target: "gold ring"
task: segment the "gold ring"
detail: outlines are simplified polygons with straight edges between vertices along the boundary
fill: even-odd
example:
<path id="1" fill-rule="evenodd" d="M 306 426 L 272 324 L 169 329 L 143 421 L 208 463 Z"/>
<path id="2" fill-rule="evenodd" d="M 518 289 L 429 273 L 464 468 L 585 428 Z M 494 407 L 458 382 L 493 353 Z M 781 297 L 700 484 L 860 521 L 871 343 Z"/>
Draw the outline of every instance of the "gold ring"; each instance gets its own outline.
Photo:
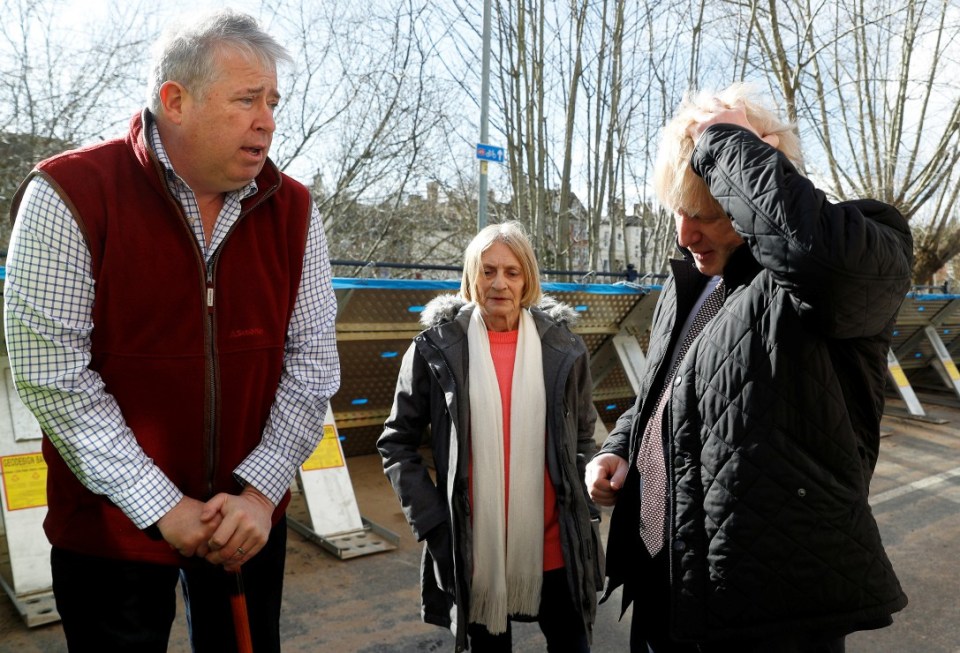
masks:
<path id="1" fill-rule="evenodd" d="M 242 557 L 246 554 L 245 553 L 242 547 L 238 547 L 236 550 L 237 554 Z"/>

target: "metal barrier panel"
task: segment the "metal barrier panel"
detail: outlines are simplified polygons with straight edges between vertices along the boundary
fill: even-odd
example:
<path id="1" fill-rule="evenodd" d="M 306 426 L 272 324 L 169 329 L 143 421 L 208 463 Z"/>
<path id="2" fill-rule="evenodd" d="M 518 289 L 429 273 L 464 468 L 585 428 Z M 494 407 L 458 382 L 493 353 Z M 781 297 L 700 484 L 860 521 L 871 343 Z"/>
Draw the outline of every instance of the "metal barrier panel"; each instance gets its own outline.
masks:
<path id="1" fill-rule="evenodd" d="M 459 281 L 435 281 L 337 278 L 333 281 L 338 302 L 337 337 L 342 369 L 341 389 L 331 402 L 347 456 L 374 453 L 376 441 L 389 414 L 401 361 L 414 336 L 421 331 L 420 314 L 427 303 L 437 295 L 458 293 Z M 573 330 L 582 337 L 592 357 L 595 380 L 595 402 L 602 421 L 611 425 L 634 400 L 634 391 L 620 363 L 598 356 L 625 330 L 645 346 L 653 307 L 659 294 L 659 287 L 643 287 L 630 284 L 594 284 L 546 283 L 543 292 L 576 309 L 579 316 Z M 608 369 L 599 370 L 596 361 L 605 360 Z"/>
<path id="2" fill-rule="evenodd" d="M 338 278 L 333 281 L 338 304 L 337 340 L 341 363 L 341 388 L 331 401 L 346 456 L 375 453 L 375 442 L 390 411 L 401 361 L 414 336 L 422 330 L 419 321 L 421 312 L 427 303 L 437 295 L 457 292 L 460 283 L 452 281 L 417 281 L 346 279 Z"/>
<path id="3" fill-rule="evenodd" d="M 957 336 L 960 332 L 960 295 L 924 294 L 910 292 L 906 297 L 897 316 L 891 347 L 904 370 L 914 370 L 929 367 L 936 359 L 936 350 L 925 334 L 925 329 L 930 326 L 934 327 L 947 348 L 955 347 L 959 343 Z"/>
<path id="4" fill-rule="evenodd" d="M 418 321 L 423 307 L 438 294 L 457 294 L 460 282 L 383 279 L 337 279 L 333 280 L 340 310 L 337 322 L 337 335 L 343 367 L 342 387 L 332 403 L 344 441 L 345 455 L 375 453 L 375 442 L 390 411 L 400 361 L 414 337 L 422 328 Z M 636 370 L 642 367 L 642 355 L 647 349 L 650 321 L 662 287 L 627 284 L 594 284 L 544 283 L 544 292 L 575 308 L 581 316 L 573 330 L 583 338 L 591 355 L 591 367 L 594 379 L 594 401 L 601 421 L 609 429 L 635 399 Z M 934 327 L 945 348 L 955 357 L 960 343 L 960 295 L 909 293 L 905 299 L 896 321 L 891 351 L 894 355 L 891 389 L 915 397 L 907 373 L 944 367 L 943 359 L 928 333 Z M 922 416 L 920 404 L 910 401 L 911 412 Z M 945 378 L 950 378 L 951 368 L 946 364 Z"/>

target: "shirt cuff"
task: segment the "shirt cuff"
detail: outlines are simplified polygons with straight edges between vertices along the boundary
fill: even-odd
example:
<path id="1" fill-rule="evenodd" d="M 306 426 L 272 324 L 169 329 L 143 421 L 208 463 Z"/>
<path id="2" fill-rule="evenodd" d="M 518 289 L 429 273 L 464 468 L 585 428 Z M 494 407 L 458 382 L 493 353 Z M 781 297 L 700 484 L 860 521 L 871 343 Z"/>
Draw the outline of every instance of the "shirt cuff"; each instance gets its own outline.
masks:
<path id="1" fill-rule="evenodd" d="M 296 471 L 296 467 L 292 467 L 289 461 L 262 449 L 255 449 L 234 471 L 234 476 L 244 485 L 252 485 L 277 507 L 285 494 L 289 489 Z"/>
<path id="2" fill-rule="evenodd" d="M 182 500 L 184 496 L 178 487 L 158 468 L 154 467 L 123 493 L 109 497 L 139 529 L 143 530 L 156 523 Z"/>

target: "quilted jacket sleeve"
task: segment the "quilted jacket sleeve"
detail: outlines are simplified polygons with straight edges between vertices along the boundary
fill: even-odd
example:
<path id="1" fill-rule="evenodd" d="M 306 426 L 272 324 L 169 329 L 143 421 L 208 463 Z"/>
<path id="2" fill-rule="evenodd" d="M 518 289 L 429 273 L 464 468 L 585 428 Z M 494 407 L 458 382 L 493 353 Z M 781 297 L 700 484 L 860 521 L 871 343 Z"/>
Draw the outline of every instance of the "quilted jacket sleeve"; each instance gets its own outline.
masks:
<path id="1" fill-rule="evenodd" d="M 629 459 L 629 449 L 632 425 L 635 417 L 637 407 L 635 402 L 630 408 L 619 417 L 614 428 L 610 432 L 604 442 L 598 454 L 611 453 L 615 454 L 625 459 Z"/>
<path id="2" fill-rule="evenodd" d="M 912 263 L 912 236 L 907 222 L 894 207 L 872 200 L 833 203 L 791 164 L 787 158 L 745 129 L 721 123 L 708 128 L 697 142 L 691 161 L 692 168 L 704 178 L 713 196 L 720 202 L 756 259 L 789 295 L 796 310 L 830 337 L 843 338 L 872 336 L 881 331 L 895 314 L 909 286 Z"/>

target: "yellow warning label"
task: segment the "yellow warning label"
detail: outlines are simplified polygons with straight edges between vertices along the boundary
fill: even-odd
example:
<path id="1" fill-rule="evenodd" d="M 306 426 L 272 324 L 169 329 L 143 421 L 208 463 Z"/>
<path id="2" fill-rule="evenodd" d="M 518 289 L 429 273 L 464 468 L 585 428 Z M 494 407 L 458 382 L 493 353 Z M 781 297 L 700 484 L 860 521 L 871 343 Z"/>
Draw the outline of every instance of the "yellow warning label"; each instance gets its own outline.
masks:
<path id="1" fill-rule="evenodd" d="M 909 383 L 900 365 L 890 365 L 889 369 L 894 379 L 897 386 L 901 388 L 909 386 Z"/>
<path id="2" fill-rule="evenodd" d="M 960 380 L 960 372 L 957 372 L 957 367 L 952 360 L 948 359 L 943 362 L 943 366 L 947 371 L 947 376 L 949 376 L 951 381 L 955 383 Z"/>
<path id="3" fill-rule="evenodd" d="M 0 470 L 2 470 L 4 487 L 8 511 L 47 506 L 46 491 L 47 468 L 41 453 L 25 454 L 0 457 Z"/>
<path id="4" fill-rule="evenodd" d="M 324 426 L 324 432 L 323 437 L 314 452 L 302 466 L 303 471 L 307 471 L 340 467 L 344 466 L 344 462 L 336 430 L 333 425 L 328 424 Z"/>

